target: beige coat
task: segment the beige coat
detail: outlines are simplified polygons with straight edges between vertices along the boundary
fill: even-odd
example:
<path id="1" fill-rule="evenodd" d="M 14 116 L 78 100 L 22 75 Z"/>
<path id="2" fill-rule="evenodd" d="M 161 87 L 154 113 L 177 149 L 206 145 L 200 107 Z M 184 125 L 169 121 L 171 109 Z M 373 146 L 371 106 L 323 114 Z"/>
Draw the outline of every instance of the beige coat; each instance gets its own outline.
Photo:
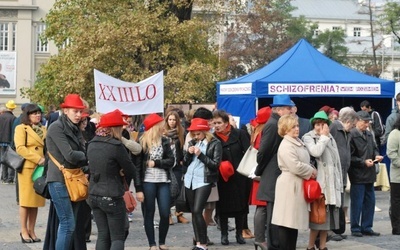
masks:
<path id="1" fill-rule="evenodd" d="M 309 154 L 304 144 L 300 139 L 296 139 L 286 135 L 279 146 L 278 153 L 278 165 L 282 172 L 282 173 L 277 180 L 275 192 L 275 202 L 273 210 L 272 223 L 276 225 L 282 226 L 295 229 L 308 229 L 309 225 L 309 217 L 308 204 L 304 199 L 303 179 L 309 179 L 311 176 L 314 168 L 309 164 L 310 160 Z"/>
<path id="2" fill-rule="evenodd" d="M 18 173 L 19 200 L 20 206 L 27 207 L 43 207 L 45 204 L 45 199 L 42 197 L 36 194 L 33 188 L 33 182 L 31 177 L 34 170 L 40 160 L 44 155 L 44 139 L 42 139 L 46 137 L 46 129 L 44 126 L 42 127 L 43 133 L 43 138 L 40 138 L 36 132 L 28 125 L 21 124 L 16 127 L 15 131 L 14 140 L 16 148 L 16 152 L 21 156 L 26 159 L 23 168 L 22 173 Z"/>

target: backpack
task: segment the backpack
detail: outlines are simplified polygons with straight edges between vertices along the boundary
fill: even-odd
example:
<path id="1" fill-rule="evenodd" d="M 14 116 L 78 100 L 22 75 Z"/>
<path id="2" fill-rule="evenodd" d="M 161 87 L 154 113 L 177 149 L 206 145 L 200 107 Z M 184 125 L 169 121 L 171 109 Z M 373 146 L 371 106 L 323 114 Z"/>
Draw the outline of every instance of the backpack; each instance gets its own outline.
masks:
<path id="1" fill-rule="evenodd" d="M 381 118 L 378 112 L 374 111 L 371 113 L 372 123 L 372 127 L 374 131 L 375 137 L 379 137 L 384 136 L 385 132 L 385 127 L 382 122 Z"/>

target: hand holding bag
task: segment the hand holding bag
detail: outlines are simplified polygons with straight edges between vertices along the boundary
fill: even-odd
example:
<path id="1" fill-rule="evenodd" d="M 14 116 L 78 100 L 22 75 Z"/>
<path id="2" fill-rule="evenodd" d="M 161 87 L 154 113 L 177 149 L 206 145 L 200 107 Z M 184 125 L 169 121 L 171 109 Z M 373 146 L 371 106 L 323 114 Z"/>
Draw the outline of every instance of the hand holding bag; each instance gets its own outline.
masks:
<path id="1" fill-rule="evenodd" d="M 125 190 L 125 192 L 123 196 L 124 201 L 126 206 L 126 211 L 129 213 L 133 212 L 137 205 L 137 203 L 133 195 L 132 191 L 129 190 L 129 186 L 127 184 L 126 180 L 124 176 L 122 176 L 123 181 Z"/>
<path id="2" fill-rule="evenodd" d="M 325 198 L 323 194 L 321 194 L 319 198 L 313 201 L 310 205 L 311 210 L 310 213 L 310 221 L 311 223 L 320 224 L 324 224 L 326 221 L 326 213 Z"/>
<path id="3" fill-rule="evenodd" d="M 80 168 L 74 169 L 67 169 L 58 162 L 49 152 L 49 156 L 51 159 L 56 165 L 60 170 L 63 173 L 66 187 L 70 197 L 70 200 L 74 202 L 84 200 L 88 197 L 89 191 L 88 193 L 88 188 L 89 182 L 84 173 Z"/>
<path id="4" fill-rule="evenodd" d="M 8 145 L 4 152 L 3 157 L 2 155 L 1 163 L 5 165 L 10 168 L 14 169 L 16 172 L 21 173 L 22 171 L 25 160 L 25 159 L 16 153 L 16 151 L 14 151 L 10 145 Z"/>
<path id="5" fill-rule="evenodd" d="M 249 176 L 254 168 L 258 165 L 257 162 L 257 156 L 258 150 L 252 146 L 250 146 L 247 150 L 242 159 L 237 169 L 237 172 L 244 176 L 249 177 Z"/>

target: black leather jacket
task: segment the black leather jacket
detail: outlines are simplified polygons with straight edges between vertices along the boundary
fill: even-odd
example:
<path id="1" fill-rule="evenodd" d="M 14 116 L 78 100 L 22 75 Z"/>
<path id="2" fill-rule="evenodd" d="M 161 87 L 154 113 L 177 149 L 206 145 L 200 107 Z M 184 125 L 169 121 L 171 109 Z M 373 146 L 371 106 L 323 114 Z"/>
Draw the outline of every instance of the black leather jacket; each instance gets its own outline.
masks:
<path id="1" fill-rule="evenodd" d="M 220 164 L 222 157 L 222 147 L 221 143 L 218 139 L 214 138 L 207 144 L 206 154 L 201 153 L 198 157 L 199 160 L 205 164 L 204 173 L 204 183 L 210 183 L 217 182 L 219 173 L 218 174 Z M 183 164 L 185 168 L 184 172 L 186 172 L 187 168 L 193 160 L 193 155 L 186 151 L 184 157 Z M 192 146 L 196 143 L 195 140 L 189 142 L 188 147 Z"/>

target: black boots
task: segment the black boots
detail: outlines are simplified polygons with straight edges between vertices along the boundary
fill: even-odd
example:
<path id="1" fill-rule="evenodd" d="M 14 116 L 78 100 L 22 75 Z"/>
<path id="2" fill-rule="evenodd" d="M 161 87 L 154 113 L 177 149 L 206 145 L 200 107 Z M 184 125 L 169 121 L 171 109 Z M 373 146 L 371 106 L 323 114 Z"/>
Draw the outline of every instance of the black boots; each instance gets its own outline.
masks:
<path id="1" fill-rule="evenodd" d="M 238 244 L 246 244 L 246 242 L 243 237 L 241 233 L 236 233 L 236 240 Z"/>
<path id="2" fill-rule="evenodd" d="M 229 245 L 228 234 L 222 234 L 221 237 L 221 244 L 224 245 Z"/>

